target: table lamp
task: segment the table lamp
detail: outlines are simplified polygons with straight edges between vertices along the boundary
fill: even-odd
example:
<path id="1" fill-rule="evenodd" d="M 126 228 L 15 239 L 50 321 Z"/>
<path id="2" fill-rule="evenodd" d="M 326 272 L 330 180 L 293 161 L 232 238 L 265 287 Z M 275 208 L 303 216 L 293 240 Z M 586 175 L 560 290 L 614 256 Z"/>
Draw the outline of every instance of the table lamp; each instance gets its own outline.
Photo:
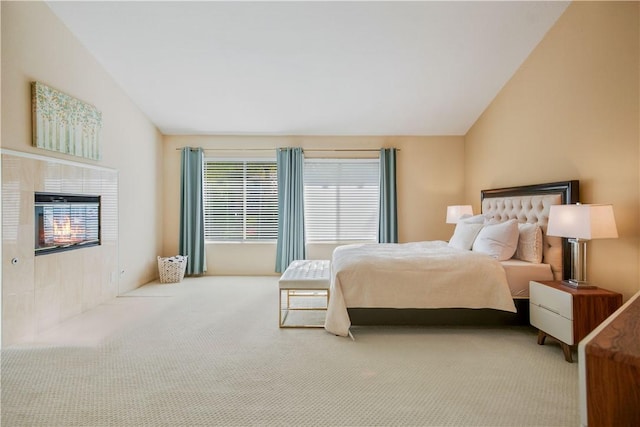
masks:
<path id="1" fill-rule="evenodd" d="M 571 244 L 572 266 L 571 278 L 562 282 L 568 286 L 578 289 L 596 288 L 587 282 L 586 275 L 586 244 L 590 239 L 617 238 L 618 236 L 612 205 L 592 204 L 578 204 L 572 205 L 554 205 L 550 206 L 547 235 L 569 238 Z"/>
<path id="2" fill-rule="evenodd" d="M 473 216 L 473 210 L 471 205 L 454 205 L 452 206 L 448 206 L 447 208 L 446 223 L 451 224 L 457 224 L 460 218 L 464 215 L 468 215 Z"/>

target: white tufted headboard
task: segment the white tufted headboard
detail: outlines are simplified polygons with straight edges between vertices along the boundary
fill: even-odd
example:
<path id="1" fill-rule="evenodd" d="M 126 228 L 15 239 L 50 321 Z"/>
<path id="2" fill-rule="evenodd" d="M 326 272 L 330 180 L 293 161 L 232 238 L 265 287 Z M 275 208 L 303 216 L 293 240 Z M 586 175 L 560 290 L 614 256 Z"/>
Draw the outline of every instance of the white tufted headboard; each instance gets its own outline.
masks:
<path id="1" fill-rule="evenodd" d="M 482 202 L 482 213 L 499 221 L 505 221 L 509 219 L 516 219 L 521 223 L 537 223 L 543 230 L 543 262 L 550 264 L 556 280 L 566 279 L 571 270 L 570 249 L 566 239 L 546 235 L 550 206 L 557 204 L 569 204 L 578 202 L 579 186 L 579 181 L 564 181 L 553 183 L 488 190 L 482 190 L 481 194 Z"/>

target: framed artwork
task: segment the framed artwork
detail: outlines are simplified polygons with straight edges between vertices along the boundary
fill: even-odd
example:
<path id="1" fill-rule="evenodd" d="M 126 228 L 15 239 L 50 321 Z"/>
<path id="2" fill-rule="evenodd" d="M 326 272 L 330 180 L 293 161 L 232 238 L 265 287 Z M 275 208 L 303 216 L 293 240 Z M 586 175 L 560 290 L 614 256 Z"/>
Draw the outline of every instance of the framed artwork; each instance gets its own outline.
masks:
<path id="1" fill-rule="evenodd" d="M 33 145 L 40 148 L 99 161 L 101 157 L 100 132 L 102 125 L 102 114 L 93 106 L 39 82 L 32 82 L 32 110 L 33 132 Z"/>

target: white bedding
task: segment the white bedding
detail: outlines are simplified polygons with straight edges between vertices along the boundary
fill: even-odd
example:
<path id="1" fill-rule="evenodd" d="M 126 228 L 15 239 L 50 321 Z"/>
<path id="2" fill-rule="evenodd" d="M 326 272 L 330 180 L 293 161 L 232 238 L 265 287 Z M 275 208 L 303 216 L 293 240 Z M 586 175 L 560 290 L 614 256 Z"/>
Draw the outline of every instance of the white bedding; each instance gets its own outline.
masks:
<path id="1" fill-rule="evenodd" d="M 550 265 L 541 263 L 537 264 L 514 259 L 501 262 L 506 274 L 508 283 L 512 297 L 517 298 L 529 298 L 529 282 L 533 280 L 536 281 L 549 281 L 554 280 L 554 275 Z"/>
<path id="2" fill-rule="evenodd" d="M 400 244 L 368 244 L 339 246 L 333 253 L 331 280 L 331 293 L 324 329 L 336 335 L 347 336 L 351 324 L 346 307 L 375 308 L 490 308 L 512 312 L 517 312 L 508 286 L 505 271 L 499 262 L 486 255 L 451 247 L 443 240 Z"/>

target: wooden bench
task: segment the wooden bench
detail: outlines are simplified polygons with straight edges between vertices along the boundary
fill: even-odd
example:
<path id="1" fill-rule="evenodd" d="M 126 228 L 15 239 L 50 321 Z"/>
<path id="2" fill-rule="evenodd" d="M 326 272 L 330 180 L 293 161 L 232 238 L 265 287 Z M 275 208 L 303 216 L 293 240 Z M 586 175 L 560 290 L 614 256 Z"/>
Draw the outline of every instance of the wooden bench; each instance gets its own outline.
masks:
<path id="1" fill-rule="evenodd" d="M 285 324 L 289 312 L 320 311 L 326 312 L 329 299 L 330 275 L 330 260 L 296 260 L 291 263 L 279 280 L 279 328 L 288 328 L 324 327 L 324 316 L 321 323 Z M 293 301 L 298 298 L 306 298 L 311 304 L 300 304 Z M 316 304 L 319 299 L 323 302 L 322 306 Z M 284 293 L 286 303 L 282 302 Z"/>

